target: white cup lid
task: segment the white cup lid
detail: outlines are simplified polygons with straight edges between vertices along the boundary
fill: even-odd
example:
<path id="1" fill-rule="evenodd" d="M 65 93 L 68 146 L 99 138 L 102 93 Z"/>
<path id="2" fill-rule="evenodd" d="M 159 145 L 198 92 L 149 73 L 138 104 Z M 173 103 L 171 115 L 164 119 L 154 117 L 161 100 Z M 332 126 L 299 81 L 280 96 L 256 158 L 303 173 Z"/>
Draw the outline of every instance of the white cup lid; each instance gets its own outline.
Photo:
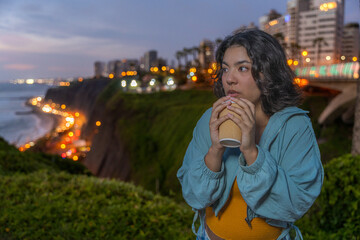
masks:
<path id="1" fill-rule="evenodd" d="M 223 146 L 231 148 L 235 148 L 240 146 L 241 144 L 241 142 L 239 140 L 230 138 L 224 138 L 220 140 L 220 142 Z"/>

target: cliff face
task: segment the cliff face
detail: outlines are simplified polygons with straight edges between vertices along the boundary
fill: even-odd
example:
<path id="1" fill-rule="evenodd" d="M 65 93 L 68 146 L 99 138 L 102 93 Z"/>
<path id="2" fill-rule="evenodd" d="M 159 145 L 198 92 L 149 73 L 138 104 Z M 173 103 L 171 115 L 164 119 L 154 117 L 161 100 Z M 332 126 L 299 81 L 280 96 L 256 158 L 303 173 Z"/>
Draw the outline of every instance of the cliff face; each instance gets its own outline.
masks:
<path id="1" fill-rule="evenodd" d="M 81 112 L 86 115 L 87 123 L 83 126 L 81 138 L 91 141 L 92 143 L 91 149 L 83 163 L 94 175 L 101 177 L 115 178 L 123 180 L 129 180 L 130 174 L 130 165 L 128 155 L 122 141 L 115 135 L 116 129 L 116 116 L 107 112 L 102 102 L 97 101 L 99 94 L 107 87 L 111 80 L 107 79 L 90 79 L 83 82 L 73 84 L 69 87 L 62 87 L 49 89 L 46 93 L 45 100 L 51 100 L 56 103 L 63 104 L 72 110 Z M 101 126 L 96 128 L 95 121 L 101 121 Z"/>

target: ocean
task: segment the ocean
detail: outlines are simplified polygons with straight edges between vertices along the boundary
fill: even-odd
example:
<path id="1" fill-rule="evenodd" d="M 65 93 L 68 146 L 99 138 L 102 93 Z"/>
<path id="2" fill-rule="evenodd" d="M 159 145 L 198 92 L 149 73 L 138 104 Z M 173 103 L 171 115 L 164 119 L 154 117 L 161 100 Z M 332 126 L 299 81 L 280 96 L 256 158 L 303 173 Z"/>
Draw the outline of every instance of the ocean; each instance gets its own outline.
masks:
<path id="1" fill-rule="evenodd" d="M 5 139 L 9 143 L 19 147 L 30 141 L 34 141 L 48 133 L 53 127 L 54 122 L 51 116 L 48 117 L 44 116 L 40 118 L 38 115 L 31 113 L 31 108 L 25 105 L 27 99 L 35 96 L 39 96 L 43 97 L 50 86 L 46 85 L 34 84 L 32 85 L 22 84 L 0 83 L 0 136 Z"/>

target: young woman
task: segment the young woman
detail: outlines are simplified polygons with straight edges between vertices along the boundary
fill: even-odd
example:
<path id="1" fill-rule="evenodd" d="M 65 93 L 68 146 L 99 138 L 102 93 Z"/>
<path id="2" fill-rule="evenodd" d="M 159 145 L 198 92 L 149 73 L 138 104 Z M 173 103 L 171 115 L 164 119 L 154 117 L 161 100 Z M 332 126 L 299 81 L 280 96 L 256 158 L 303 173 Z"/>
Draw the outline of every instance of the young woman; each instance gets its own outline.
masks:
<path id="1" fill-rule="evenodd" d="M 296 107 L 301 99 L 301 94 L 293 82 L 294 74 L 287 64 L 285 53 L 279 43 L 271 36 L 263 31 L 252 29 L 229 36 L 217 47 L 216 60 L 220 67 L 214 89 L 219 99 L 202 116 L 194 129 L 193 138 L 188 147 L 182 166 L 178 171 L 177 176 L 182 186 L 183 197 L 195 212 L 194 223 L 199 215 L 201 224 L 197 234 L 193 223 L 193 230 L 198 239 L 258 239 L 290 239 L 289 232 L 293 227 L 296 231 L 296 238 L 302 238 L 300 231 L 292 224 L 306 213 L 320 193 L 323 180 L 323 169 L 320 158 L 320 153 L 310 120 L 304 111 Z M 233 121 L 242 129 L 242 140 L 239 148 L 225 148 L 219 142 L 219 125 L 229 119 Z M 241 119 L 230 113 L 222 117 L 218 114 L 225 108 L 239 115 Z M 232 101 L 237 103 L 240 108 L 230 106 Z"/>

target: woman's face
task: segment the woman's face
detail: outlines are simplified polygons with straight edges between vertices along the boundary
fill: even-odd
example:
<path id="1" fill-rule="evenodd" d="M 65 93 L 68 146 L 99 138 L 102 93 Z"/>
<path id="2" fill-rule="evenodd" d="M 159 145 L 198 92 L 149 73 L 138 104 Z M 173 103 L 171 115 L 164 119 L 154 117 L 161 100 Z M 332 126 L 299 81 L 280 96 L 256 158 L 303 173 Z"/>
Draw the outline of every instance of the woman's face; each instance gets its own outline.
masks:
<path id="1" fill-rule="evenodd" d="M 250 101 L 255 105 L 260 105 L 260 97 L 261 93 L 259 88 L 257 86 L 251 72 L 252 62 L 247 53 L 246 49 L 241 46 L 231 46 L 226 50 L 223 58 L 222 69 L 222 83 L 224 88 L 225 94 L 237 98 L 244 98 Z"/>

